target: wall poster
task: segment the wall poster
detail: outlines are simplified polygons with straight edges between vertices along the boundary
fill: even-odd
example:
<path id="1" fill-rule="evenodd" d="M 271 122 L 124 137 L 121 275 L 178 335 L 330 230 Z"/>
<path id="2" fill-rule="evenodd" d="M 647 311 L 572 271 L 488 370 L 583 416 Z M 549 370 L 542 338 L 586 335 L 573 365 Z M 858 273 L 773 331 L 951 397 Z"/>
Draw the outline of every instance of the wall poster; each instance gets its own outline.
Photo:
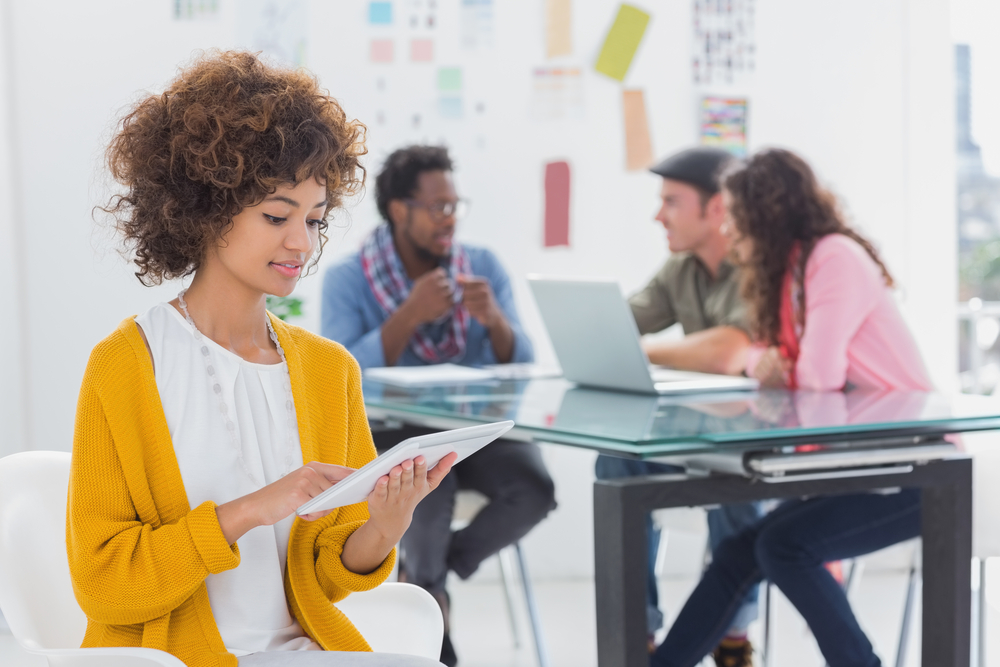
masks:
<path id="1" fill-rule="evenodd" d="M 692 76 L 695 84 L 730 84 L 739 83 L 754 71 L 756 63 L 756 48 L 754 36 L 755 0 L 692 0 L 693 30 Z"/>
<path id="2" fill-rule="evenodd" d="M 700 141 L 702 145 L 718 147 L 729 151 L 738 157 L 745 157 L 747 153 L 747 119 L 748 103 L 746 98 L 738 97 L 714 97 L 706 96 L 701 100 L 700 117 Z"/>

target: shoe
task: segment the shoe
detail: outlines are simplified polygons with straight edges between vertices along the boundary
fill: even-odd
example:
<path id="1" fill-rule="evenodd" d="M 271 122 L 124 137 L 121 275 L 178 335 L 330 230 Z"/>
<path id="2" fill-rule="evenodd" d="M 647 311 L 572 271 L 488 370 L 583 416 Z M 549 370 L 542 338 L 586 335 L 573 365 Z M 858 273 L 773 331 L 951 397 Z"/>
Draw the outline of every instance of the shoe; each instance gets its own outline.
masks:
<path id="1" fill-rule="evenodd" d="M 723 639 L 722 641 L 712 654 L 714 660 L 717 667 L 753 667 L 752 655 L 753 651 L 751 643 L 745 639 Z"/>
<path id="2" fill-rule="evenodd" d="M 447 667 L 456 667 L 458 662 L 457 657 L 449 635 L 446 631 L 443 636 L 442 648 L 439 661 Z"/>
<path id="3" fill-rule="evenodd" d="M 432 592 L 433 596 L 438 603 L 441 609 L 444 623 L 444 632 L 442 642 L 442 646 L 439 661 L 447 667 L 454 667 L 458 664 L 457 656 L 450 638 L 450 597 L 445 590 Z"/>

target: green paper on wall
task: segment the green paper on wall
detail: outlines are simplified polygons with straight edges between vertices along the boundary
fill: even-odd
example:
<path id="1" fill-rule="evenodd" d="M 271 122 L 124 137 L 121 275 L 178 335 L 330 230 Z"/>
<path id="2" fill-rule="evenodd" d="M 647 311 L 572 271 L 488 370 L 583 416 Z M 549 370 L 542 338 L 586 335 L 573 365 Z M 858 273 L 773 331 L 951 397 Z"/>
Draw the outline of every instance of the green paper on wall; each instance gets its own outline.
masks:
<path id="1" fill-rule="evenodd" d="M 594 68 L 599 72 L 619 81 L 623 81 L 646 29 L 650 18 L 649 14 L 635 7 L 623 4 L 620 8 L 613 24 L 608 33 Z"/>
<path id="2" fill-rule="evenodd" d="M 461 91 L 462 87 L 462 72 L 460 68 L 439 68 L 438 73 L 438 90 L 444 92 Z"/>

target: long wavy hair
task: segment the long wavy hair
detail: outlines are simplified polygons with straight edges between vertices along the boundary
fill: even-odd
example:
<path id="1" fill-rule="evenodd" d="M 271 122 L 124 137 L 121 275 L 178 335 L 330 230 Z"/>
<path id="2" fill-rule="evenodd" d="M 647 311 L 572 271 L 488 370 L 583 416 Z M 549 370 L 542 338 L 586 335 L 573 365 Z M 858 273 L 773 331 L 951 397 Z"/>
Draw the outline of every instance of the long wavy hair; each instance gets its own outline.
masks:
<path id="1" fill-rule="evenodd" d="M 834 195 L 819 184 L 813 171 L 805 161 L 790 151 L 768 148 L 723 175 L 722 186 L 729 196 L 729 211 L 737 236 L 753 241 L 749 259 L 742 263 L 741 293 L 748 305 L 751 330 L 757 341 L 774 346 L 779 340 L 782 291 L 787 271 L 795 269 L 797 284 L 799 325 L 805 325 L 805 266 L 817 241 L 830 234 L 843 234 L 861 245 L 880 268 L 887 286 L 894 287 L 893 278 L 872 244 L 846 223 Z M 790 266 L 793 249 L 797 243 L 800 249 L 797 267 Z"/>

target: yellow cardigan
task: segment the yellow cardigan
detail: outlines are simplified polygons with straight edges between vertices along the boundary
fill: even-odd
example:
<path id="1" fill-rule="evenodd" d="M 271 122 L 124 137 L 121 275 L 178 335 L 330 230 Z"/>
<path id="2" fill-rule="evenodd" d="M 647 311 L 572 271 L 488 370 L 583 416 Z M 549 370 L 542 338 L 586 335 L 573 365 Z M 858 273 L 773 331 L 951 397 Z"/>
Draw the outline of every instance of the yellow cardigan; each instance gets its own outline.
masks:
<path id="1" fill-rule="evenodd" d="M 225 542 L 212 501 L 190 508 L 156 386 L 151 359 L 132 317 L 127 319 L 92 351 L 81 389 L 75 427 L 67 516 L 67 544 L 71 577 L 77 600 L 89 620 L 83 647 L 141 646 L 170 652 L 190 667 L 236 667 L 237 658 L 226 651 L 211 611 L 205 577 L 239 566 L 239 547 Z M 363 404 L 359 365 L 342 346 L 271 317 L 289 367 L 304 462 L 319 461 L 358 468 L 374 458 L 375 452 Z M 366 503 L 344 507 L 313 523 L 296 519 L 291 530 L 284 586 L 292 613 L 310 637 L 327 650 L 370 651 L 370 647 L 353 625 L 333 604 L 351 592 L 369 590 L 384 582 L 394 565 L 395 551 L 374 572 L 363 576 L 347 570 L 340 559 L 346 539 L 369 518 Z"/>

